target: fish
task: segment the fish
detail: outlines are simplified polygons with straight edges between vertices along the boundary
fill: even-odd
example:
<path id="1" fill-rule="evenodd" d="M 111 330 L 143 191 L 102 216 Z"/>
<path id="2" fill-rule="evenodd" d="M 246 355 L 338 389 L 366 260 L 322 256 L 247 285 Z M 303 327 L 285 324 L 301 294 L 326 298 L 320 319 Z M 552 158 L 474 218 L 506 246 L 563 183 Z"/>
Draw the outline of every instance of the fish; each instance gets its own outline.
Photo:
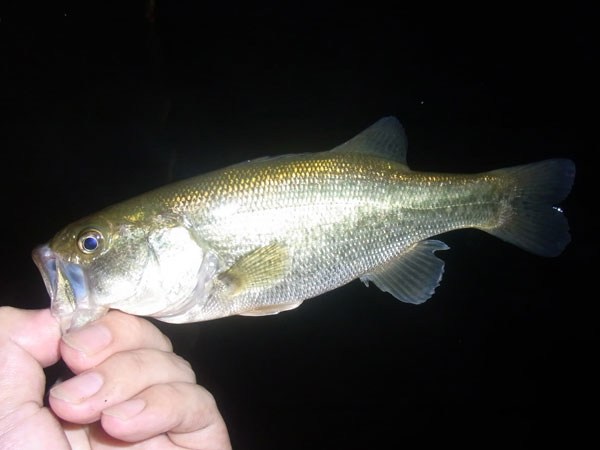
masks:
<path id="1" fill-rule="evenodd" d="M 51 310 L 65 332 L 102 317 L 110 308 L 171 323 L 200 322 L 234 315 L 257 316 L 270 315 L 297 308 L 306 300 L 358 279 L 367 286 L 371 283 L 404 303 L 421 304 L 432 296 L 442 277 L 445 262 L 435 254 L 450 248 L 435 236 L 455 229 L 477 228 L 539 256 L 552 257 L 559 255 L 570 241 L 569 225 L 559 204 L 568 196 L 575 178 L 575 164 L 569 159 L 558 158 L 475 174 L 454 174 L 414 171 L 407 166 L 407 138 L 403 127 L 395 117 L 384 117 L 345 143 L 327 151 L 276 156 L 250 160 L 167 185 L 109 207 L 67 225 L 46 244 L 33 250 L 33 260 L 39 269 L 51 300 Z"/>

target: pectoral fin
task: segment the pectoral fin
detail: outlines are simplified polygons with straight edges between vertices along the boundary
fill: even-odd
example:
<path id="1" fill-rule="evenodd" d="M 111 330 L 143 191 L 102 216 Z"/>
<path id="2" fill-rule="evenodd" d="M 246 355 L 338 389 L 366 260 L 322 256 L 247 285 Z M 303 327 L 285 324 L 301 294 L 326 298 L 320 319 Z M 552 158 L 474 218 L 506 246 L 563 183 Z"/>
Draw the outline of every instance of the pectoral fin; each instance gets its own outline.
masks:
<path id="1" fill-rule="evenodd" d="M 281 279 L 285 275 L 289 269 L 289 255 L 285 246 L 279 243 L 273 243 L 263 247 L 261 247 L 239 258 L 229 269 L 218 276 L 217 280 L 224 294 L 228 296 L 235 296 L 248 289 L 257 288 L 263 288 L 271 286 Z"/>
<path id="2" fill-rule="evenodd" d="M 272 315 L 277 314 L 281 312 L 291 310 L 296 308 L 300 306 L 303 302 L 299 302 L 295 303 L 275 305 L 270 305 L 257 308 L 240 314 L 240 315 L 245 316 L 257 316 Z"/>
<path id="3" fill-rule="evenodd" d="M 391 294 L 397 299 L 407 303 L 419 304 L 424 302 L 432 296 L 442 277 L 445 263 L 434 255 L 435 251 L 450 249 L 447 245 L 437 240 L 424 240 L 414 245 L 395 259 L 360 278 L 367 286 L 370 280 L 383 291 Z"/>

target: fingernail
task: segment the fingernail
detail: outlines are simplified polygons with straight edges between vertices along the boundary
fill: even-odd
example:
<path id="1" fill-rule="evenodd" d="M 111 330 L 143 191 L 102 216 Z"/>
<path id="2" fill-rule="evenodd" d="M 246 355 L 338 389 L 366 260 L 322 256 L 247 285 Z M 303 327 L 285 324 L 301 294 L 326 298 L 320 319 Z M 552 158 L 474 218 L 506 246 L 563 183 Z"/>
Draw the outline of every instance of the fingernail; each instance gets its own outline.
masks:
<path id="1" fill-rule="evenodd" d="M 146 406 L 146 401 L 142 399 L 139 398 L 135 399 L 129 400 L 122 403 L 103 410 L 103 414 L 115 417 L 121 420 L 128 420 L 142 412 Z"/>
<path id="2" fill-rule="evenodd" d="M 50 395 L 56 398 L 70 403 L 79 404 L 98 392 L 101 388 L 103 384 L 103 378 L 98 372 L 90 372 L 79 375 L 68 380 L 55 387 L 50 390 Z"/>
<path id="3" fill-rule="evenodd" d="M 76 350 L 83 352 L 89 356 L 94 355 L 109 345 L 112 340 L 112 336 L 109 329 L 105 326 L 101 324 L 90 324 L 65 334 L 62 338 L 65 343 Z"/>

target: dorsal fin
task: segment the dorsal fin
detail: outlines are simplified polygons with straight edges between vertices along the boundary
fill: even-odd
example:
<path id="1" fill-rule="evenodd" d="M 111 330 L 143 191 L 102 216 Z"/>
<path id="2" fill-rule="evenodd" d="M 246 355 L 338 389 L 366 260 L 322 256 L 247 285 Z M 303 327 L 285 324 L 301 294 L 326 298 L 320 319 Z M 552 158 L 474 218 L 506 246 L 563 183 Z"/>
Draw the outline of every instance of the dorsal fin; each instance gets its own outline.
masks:
<path id="1" fill-rule="evenodd" d="M 407 143 L 406 135 L 403 127 L 396 117 L 390 116 L 381 119 L 348 141 L 338 146 L 331 150 L 333 152 L 346 152 L 365 153 L 396 161 L 406 165 Z"/>

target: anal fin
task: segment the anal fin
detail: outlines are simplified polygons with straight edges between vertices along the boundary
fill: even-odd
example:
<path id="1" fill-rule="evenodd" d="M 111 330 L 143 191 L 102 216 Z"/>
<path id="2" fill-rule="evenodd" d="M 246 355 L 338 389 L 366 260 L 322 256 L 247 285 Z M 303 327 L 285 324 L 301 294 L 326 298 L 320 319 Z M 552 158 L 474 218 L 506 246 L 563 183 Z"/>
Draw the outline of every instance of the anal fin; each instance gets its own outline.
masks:
<path id="1" fill-rule="evenodd" d="M 439 240 L 425 240 L 417 243 L 396 258 L 360 278 L 367 286 L 370 280 L 380 289 L 391 294 L 397 299 L 407 303 L 420 304 L 424 302 L 432 296 L 442 277 L 444 269 L 444 261 L 436 257 L 433 252 L 450 248 Z"/>

